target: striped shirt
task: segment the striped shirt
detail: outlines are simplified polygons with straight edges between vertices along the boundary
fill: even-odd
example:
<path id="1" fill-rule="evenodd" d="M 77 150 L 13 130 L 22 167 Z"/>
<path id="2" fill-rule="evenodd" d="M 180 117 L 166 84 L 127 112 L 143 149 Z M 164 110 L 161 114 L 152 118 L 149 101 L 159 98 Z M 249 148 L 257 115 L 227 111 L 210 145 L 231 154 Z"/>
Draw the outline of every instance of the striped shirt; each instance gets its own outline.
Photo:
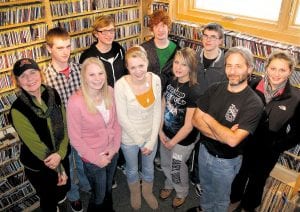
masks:
<path id="1" fill-rule="evenodd" d="M 70 69 L 70 73 L 68 78 L 62 73 L 60 73 L 54 69 L 53 65 L 50 62 L 48 65 L 43 71 L 45 76 L 45 83 L 50 86 L 56 89 L 59 94 L 62 101 L 65 107 L 69 98 L 75 91 L 79 89 L 80 85 L 80 65 L 76 63 L 70 62 L 69 65 Z"/>

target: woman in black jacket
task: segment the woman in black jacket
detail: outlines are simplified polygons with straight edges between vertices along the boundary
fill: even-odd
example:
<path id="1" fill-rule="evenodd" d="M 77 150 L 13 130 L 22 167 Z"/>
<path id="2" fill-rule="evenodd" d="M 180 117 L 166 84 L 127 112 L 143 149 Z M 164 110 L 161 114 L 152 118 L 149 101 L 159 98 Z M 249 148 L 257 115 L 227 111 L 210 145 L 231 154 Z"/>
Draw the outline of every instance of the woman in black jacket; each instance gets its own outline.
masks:
<path id="1" fill-rule="evenodd" d="M 290 85 L 289 78 L 292 75 L 294 62 L 292 58 L 288 53 L 281 51 L 277 51 L 272 53 L 268 59 L 266 66 L 266 76 L 262 79 L 252 81 L 253 88 L 263 101 L 265 105 L 264 113 L 253 137 L 246 145 L 241 168 L 232 185 L 231 198 L 232 203 L 241 201 L 238 207 L 235 211 L 241 211 L 242 209 L 248 211 L 255 211 L 255 208 L 259 206 L 261 202 L 265 183 L 271 171 L 274 167 L 279 157 L 282 152 L 291 148 L 298 144 L 300 140 L 300 90 Z"/>

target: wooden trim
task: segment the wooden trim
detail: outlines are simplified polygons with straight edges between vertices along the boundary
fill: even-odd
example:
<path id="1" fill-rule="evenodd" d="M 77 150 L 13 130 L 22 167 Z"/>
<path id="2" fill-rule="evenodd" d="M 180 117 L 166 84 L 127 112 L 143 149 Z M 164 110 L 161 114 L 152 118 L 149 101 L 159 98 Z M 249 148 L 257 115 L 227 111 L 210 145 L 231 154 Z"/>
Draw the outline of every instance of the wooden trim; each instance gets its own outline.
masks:
<path id="1" fill-rule="evenodd" d="M 201 10 L 194 7 L 195 0 L 186 0 L 184 1 L 177 1 L 174 4 L 174 12 L 173 14 L 176 20 L 195 22 L 201 24 L 205 24 L 211 22 L 217 22 L 223 25 L 225 29 L 237 31 L 257 37 L 278 41 L 294 45 L 300 45 L 300 26 L 292 25 L 290 24 L 294 19 L 296 8 L 299 3 L 299 0 L 283 0 L 282 4 L 282 8 L 278 22 L 267 21 L 265 20 L 239 16 L 232 16 L 229 14 Z"/>

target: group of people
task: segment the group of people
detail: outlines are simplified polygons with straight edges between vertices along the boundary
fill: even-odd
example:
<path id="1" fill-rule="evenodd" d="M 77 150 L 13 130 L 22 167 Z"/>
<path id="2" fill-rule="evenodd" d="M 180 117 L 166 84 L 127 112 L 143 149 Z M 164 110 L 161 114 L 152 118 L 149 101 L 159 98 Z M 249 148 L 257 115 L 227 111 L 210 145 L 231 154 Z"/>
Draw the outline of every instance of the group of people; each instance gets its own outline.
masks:
<path id="1" fill-rule="evenodd" d="M 235 211 L 254 211 L 261 203 L 265 182 L 281 153 L 299 143 L 300 137 L 299 113 L 300 109 L 300 92 L 290 85 L 289 78 L 293 71 L 294 61 L 288 53 L 283 51 L 273 52 L 266 63 L 266 72 L 264 77 L 253 77 L 253 56 L 249 49 L 241 47 L 233 47 L 227 50 L 225 54 L 221 48 L 224 34 L 222 26 L 212 22 L 204 26 L 202 33 L 203 48 L 199 55 L 190 48 L 180 48 L 177 43 L 168 39 L 171 24 L 171 20 L 165 12 L 157 11 L 151 15 L 150 27 L 154 35 L 152 39 L 125 51 L 114 39 L 115 27 L 113 17 L 106 15 L 97 18 L 93 25 L 93 35 L 96 39 L 95 43 L 80 56 L 80 64 L 69 62 L 71 50 L 70 36 L 63 28 L 57 27 L 49 30 L 46 36 L 46 45 L 51 57 L 49 64 L 42 71 L 34 60 L 27 58 L 20 59 L 14 64 L 13 73 L 20 91 L 17 99 L 11 107 L 10 116 L 13 124 L 22 142 L 20 159 L 25 168 L 25 174 L 34 187 L 40 199 L 40 207 L 42 211 L 65 211 L 67 197 L 73 211 L 83 211 L 80 199 L 79 190 L 91 193 L 87 211 L 113 211 L 112 186 L 119 156 L 124 156 L 127 182 L 129 186 L 131 207 L 135 210 L 141 209 L 142 197 L 153 211 L 159 208 L 157 198 L 153 193 L 154 171 L 154 157 L 160 157 L 161 167 L 165 176 L 164 186 L 160 189 L 159 198 L 165 200 L 175 191 L 171 207 L 178 208 L 186 201 L 189 190 L 190 177 L 187 163 L 193 150 L 198 158 L 195 160 L 193 177 L 203 190 L 200 200 L 200 205 L 188 211 L 227 211 L 230 204 L 236 204 Z"/>

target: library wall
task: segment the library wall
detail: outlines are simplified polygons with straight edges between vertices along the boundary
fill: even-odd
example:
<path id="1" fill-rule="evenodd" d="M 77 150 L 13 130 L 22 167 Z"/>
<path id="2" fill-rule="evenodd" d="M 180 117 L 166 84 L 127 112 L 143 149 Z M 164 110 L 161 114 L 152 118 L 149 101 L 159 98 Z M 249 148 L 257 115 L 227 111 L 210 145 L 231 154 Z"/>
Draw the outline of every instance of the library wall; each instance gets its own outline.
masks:
<path id="1" fill-rule="evenodd" d="M 81 53 L 91 45 L 95 40 L 92 35 L 92 25 L 95 19 L 100 15 L 109 14 L 114 17 L 116 25 L 116 40 L 126 49 L 133 45 L 140 43 L 141 39 L 142 21 L 141 14 L 141 2 L 138 0 L 75 0 L 69 1 L 47 0 L 0 0 L 0 211 L 31 211 L 39 205 L 39 200 L 35 193 L 34 189 L 24 175 L 24 169 L 19 160 L 20 148 L 21 144 L 17 135 L 13 129 L 8 119 L 9 108 L 17 97 L 16 92 L 16 86 L 11 71 L 14 63 L 19 59 L 26 57 L 32 58 L 37 61 L 42 69 L 50 60 L 50 56 L 45 46 L 45 36 L 49 28 L 60 26 L 66 29 L 71 34 L 71 60 L 78 61 Z"/>

